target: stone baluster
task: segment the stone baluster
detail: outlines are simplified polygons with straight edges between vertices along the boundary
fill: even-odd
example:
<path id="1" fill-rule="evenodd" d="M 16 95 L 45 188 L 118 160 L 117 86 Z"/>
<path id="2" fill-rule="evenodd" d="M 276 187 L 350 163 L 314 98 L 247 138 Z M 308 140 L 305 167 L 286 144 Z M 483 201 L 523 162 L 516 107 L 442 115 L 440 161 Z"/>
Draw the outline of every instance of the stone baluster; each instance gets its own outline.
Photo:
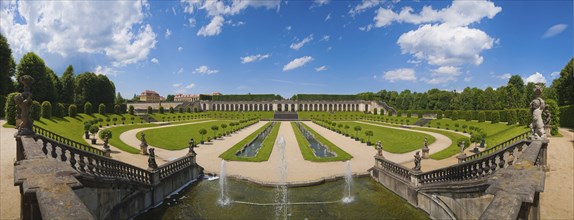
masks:
<path id="1" fill-rule="evenodd" d="M 61 149 L 61 153 L 60 157 L 61 161 L 66 162 L 67 160 L 66 153 L 66 149 L 62 147 L 59 149 Z"/>
<path id="2" fill-rule="evenodd" d="M 483 172 L 484 172 L 482 176 L 485 176 L 489 174 L 490 170 L 490 166 L 489 159 L 488 159 L 481 161 L 481 164 L 485 164 L 483 165 L 484 169 Z"/>
<path id="3" fill-rule="evenodd" d="M 85 168 L 86 165 L 84 160 L 84 156 L 81 152 L 79 155 L 79 171 L 83 173 L 87 172 L 86 171 Z"/>
<path id="4" fill-rule="evenodd" d="M 94 167 L 96 166 L 94 166 L 92 157 L 87 157 L 88 161 L 88 165 L 87 165 L 89 173 L 94 174 Z"/>
<path id="5" fill-rule="evenodd" d="M 56 144 L 54 142 L 50 142 L 51 148 L 51 154 L 52 158 L 56 159 L 57 157 L 56 148 Z"/>
<path id="6" fill-rule="evenodd" d="M 43 139 L 42 140 L 42 147 L 43 145 L 42 150 L 42 152 L 46 155 L 48 155 L 48 151 L 47 146 L 48 142 L 47 144 L 47 140 Z"/>
<path id="7" fill-rule="evenodd" d="M 499 157 L 499 168 L 504 168 L 505 162 L 504 157 L 504 153 L 502 153 L 498 155 Z"/>
<path id="8" fill-rule="evenodd" d="M 70 151 L 70 164 L 72 168 L 76 169 L 76 164 L 75 153 L 74 151 Z"/>

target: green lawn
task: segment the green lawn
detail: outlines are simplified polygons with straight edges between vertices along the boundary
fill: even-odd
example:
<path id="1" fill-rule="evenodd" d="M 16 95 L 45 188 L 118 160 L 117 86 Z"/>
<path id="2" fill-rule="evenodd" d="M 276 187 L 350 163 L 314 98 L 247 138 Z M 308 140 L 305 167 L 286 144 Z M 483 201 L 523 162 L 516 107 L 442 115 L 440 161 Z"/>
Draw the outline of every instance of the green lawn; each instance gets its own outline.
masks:
<path id="1" fill-rule="evenodd" d="M 235 155 L 241 149 L 252 140 L 261 132 L 268 127 L 272 126 L 272 122 L 269 122 L 263 126 L 223 153 L 219 157 L 225 160 L 232 161 L 240 161 L 257 162 L 268 161 L 269 157 L 272 152 L 275 141 L 276 140 L 281 123 L 275 123 L 275 124 L 270 133 L 265 139 L 262 146 L 255 157 L 239 157 Z"/>
<path id="2" fill-rule="evenodd" d="M 214 137 L 214 133 L 211 129 L 212 125 L 216 125 L 219 126 L 219 130 L 215 133 L 218 135 L 224 132 L 221 127 L 222 123 L 228 124 L 231 122 L 237 122 L 235 121 L 213 121 L 209 122 L 205 122 L 201 123 L 177 126 L 153 129 L 147 130 L 145 131 L 147 143 L 154 146 L 164 149 L 171 150 L 179 150 L 188 147 L 188 142 L 193 137 L 197 144 L 202 140 L 202 136 L 197 132 L 203 128 L 207 130 L 207 134 L 203 138 L 203 140 L 207 140 L 207 137 Z M 137 132 L 137 138 L 141 140 L 141 132 Z M 230 131 L 231 129 L 228 125 L 226 131 Z M 240 126 L 243 126 L 247 123 L 244 123 Z M 237 128 L 238 126 L 234 126 Z"/>
<path id="3" fill-rule="evenodd" d="M 156 121 L 161 122 L 165 122 L 190 121 L 198 119 L 205 119 L 211 117 L 206 113 L 177 113 L 179 112 L 173 113 L 167 113 L 167 110 L 164 114 L 156 113 L 150 114 L 150 117 L 154 118 Z"/>
<path id="4" fill-rule="evenodd" d="M 362 117 L 366 115 L 362 112 L 336 112 L 332 113 L 326 112 L 304 111 L 299 111 L 297 112 L 299 119 L 310 119 L 308 120 L 315 118 L 315 119 L 336 120 L 357 120 Z"/>
<path id="5" fill-rule="evenodd" d="M 449 130 L 457 130 L 455 124 L 459 124 L 458 130 L 463 132 L 462 126 L 467 124 L 467 131 L 470 126 L 478 127 L 487 134 L 486 139 L 487 148 L 492 147 L 513 137 L 529 130 L 529 128 L 525 126 L 515 125 L 508 125 L 504 123 L 497 123 L 493 124 L 489 122 L 467 121 L 462 120 L 440 119 L 430 121 L 432 128 L 439 127 L 446 130 L 448 124 Z M 441 126 L 437 126 L 439 122 Z"/>
<path id="6" fill-rule="evenodd" d="M 303 123 L 302 124 L 308 131 L 312 133 L 315 138 L 321 143 L 327 146 L 329 150 L 336 153 L 337 155 L 336 157 L 320 158 L 315 156 L 312 150 L 309 146 L 309 142 L 305 138 L 294 122 L 291 122 L 291 125 L 295 134 L 299 147 L 305 160 L 316 162 L 346 161 L 353 158 L 351 155 L 344 151 L 309 127 Z"/>
<path id="7" fill-rule="evenodd" d="M 347 133 L 351 136 L 357 136 L 357 132 L 353 129 L 359 125 L 362 129 L 358 133 L 358 137 L 367 141 L 368 137 L 365 135 L 365 131 L 369 130 L 373 131 L 373 135 L 370 139 L 371 143 L 375 143 L 380 140 L 385 151 L 393 153 L 404 153 L 423 148 L 424 142 L 424 137 L 428 138 L 428 143 L 431 144 L 436 140 L 433 136 L 420 133 L 389 128 L 353 122 L 335 122 L 338 124 L 348 125 L 350 127 L 348 130 L 342 129 L 342 133 Z"/>
<path id="8" fill-rule="evenodd" d="M 119 149 L 129 153 L 136 154 L 140 152 L 139 148 L 133 148 L 139 146 L 133 146 L 128 145 L 122 141 L 121 142 L 120 135 L 123 133 L 129 130 L 140 128 L 151 127 L 155 127 L 159 125 L 153 124 L 138 124 L 136 125 L 132 125 L 120 126 L 109 128 L 109 129 L 112 133 L 112 138 L 109 139 L 109 144 Z"/>
<path id="9" fill-rule="evenodd" d="M 457 154 L 460 153 L 460 146 L 457 145 L 457 140 L 461 139 L 462 138 L 468 139 L 468 137 L 449 131 L 419 127 L 413 127 L 412 129 L 416 130 L 427 131 L 444 135 L 451 139 L 452 143 L 446 148 L 440 151 L 430 155 L 430 158 L 436 160 L 440 160 L 448 158 Z"/>
<path id="10" fill-rule="evenodd" d="M 372 115 L 365 115 L 367 116 L 363 119 L 375 121 L 384 122 L 391 124 L 406 125 L 411 125 L 418 121 L 420 119 L 417 117 L 413 116 L 409 117 L 405 116 L 392 116 Z"/>

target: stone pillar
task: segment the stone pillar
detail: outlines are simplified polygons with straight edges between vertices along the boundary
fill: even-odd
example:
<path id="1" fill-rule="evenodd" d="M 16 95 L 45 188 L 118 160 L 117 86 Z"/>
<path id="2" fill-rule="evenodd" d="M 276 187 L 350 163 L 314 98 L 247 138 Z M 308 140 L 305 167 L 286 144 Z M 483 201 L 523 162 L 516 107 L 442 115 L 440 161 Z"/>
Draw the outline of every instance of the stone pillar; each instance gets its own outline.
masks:
<path id="1" fill-rule="evenodd" d="M 148 148 L 147 150 L 148 145 L 146 140 L 145 137 L 145 133 L 142 132 L 141 137 L 142 141 L 141 139 L 140 150 L 140 154 L 147 155 L 148 155 Z"/>

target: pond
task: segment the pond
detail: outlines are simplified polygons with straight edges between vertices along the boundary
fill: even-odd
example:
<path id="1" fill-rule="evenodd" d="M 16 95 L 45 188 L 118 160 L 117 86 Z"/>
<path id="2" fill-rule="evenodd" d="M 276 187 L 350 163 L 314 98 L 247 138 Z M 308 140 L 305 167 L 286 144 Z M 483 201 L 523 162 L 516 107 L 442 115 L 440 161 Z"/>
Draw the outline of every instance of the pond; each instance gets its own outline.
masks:
<path id="1" fill-rule="evenodd" d="M 299 122 L 296 123 L 298 129 L 300 130 L 303 135 L 303 136 L 310 144 L 309 146 L 312 150 L 315 156 L 321 158 L 335 157 L 338 155 L 337 154 L 329 150 L 329 149 L 316 139 L 316 137 L 312 134 Z"/>

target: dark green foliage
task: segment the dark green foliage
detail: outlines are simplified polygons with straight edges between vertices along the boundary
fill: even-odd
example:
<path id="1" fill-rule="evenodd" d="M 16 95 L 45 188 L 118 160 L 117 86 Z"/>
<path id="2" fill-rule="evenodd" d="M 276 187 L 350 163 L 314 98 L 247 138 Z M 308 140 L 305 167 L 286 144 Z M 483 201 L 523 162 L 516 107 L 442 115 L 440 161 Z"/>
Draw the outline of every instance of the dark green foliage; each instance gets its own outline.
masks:
<path id="1" fill-rule="evenodd" d="M 446 110 L 444 114 L 444 118 L 451 118 L 452 116 L 452 110 Z"/>
<path id="2" fill-rule="evenodd" d="M 121 108 L 119 104 L 115 104 L 117 105 L 114 105 L 114 113 L 117 114 L 121 114 L 122 112 L 121 113 Z"/>
<path id="3" fill-rule="evenodd" d="M 191 108 L 189 107 L 187 107 L 186 110 L 187 113 L 191 113 Z"/>
<path id="4" fill-rule="evenodd" d="M 5 108 L 4 110 L 6 119 L 8 124 L 12 125 L 16 125 L 16 120 L 17 108 L 15 103 L 14 98 L 18 93 L 16 92 L 15 92 L 8 94 L 8 95 L 5 102 Z"/>
<path id="5" fill-rule="evenodd" d="M 130 105 L 128 109 L 128 113 L 131 115 L 134 115 L 134 106 L 132 105 Z"/>
<path id="6" fill-rule="evenodd" d="M 478 111 L 470 111 L 469 115 L 470 113 L 472 116 L 472 120 L 478 120 Z"/>
<path id="7" fill-rule="evenodd" d="M 196 114 L 198 112 L 198 108 L 196 107 L 194 107 L 193 110 Z"/>
<path id="8" fill-rule="evenodd" d="M 411 117 L 412 111 L 411 110 L 407 110 L 406 113 L 406 115 L 407 117 Z"/>
<path id="9" fill-rule="evenodd" d="M 76 117 L 77 115 L 77 106 L 75 104 L 71 104 L 68 108 L 68 113 L 70 117 Z"/>
<path id="10" fill-rule="evenodd" d="M 486 115 L 485 111 L 481 111 L 479 112 L 478 113 L 478 122 L 485 122 L 486 120 Z"/>
<path id="11" fill-rule="evenodd" d="M 329 101 L 339 101 L 356 100 L 360 100 L 364 99 L 365 100 L 371 98 L 370 95 L 342 95 L 322 94 L 296 94 L 298 95 L 294 95 L 292 99 L 295 98 L 294 100 L 305 101 L 314 101 L 318 100 Z M 215 101 L 215 97 L 214 95 L 214 99 Z"/>
<path id="12" fill-rule="evenodd" d="M 549 112 L 550 112 L 551 116 L 551 122 L 550 120 L 551 128 L 551 135 L 554 136 L 559 134 L 560 120 L 561 114 L 560 116 L 560 111 L 558 105 L 555 100 L 549 99 L 547 100 L 546 101 L 546 107 Z M 569 115 L 565 115 L 566 118 Z M 571 114 L 569 117 L 573 117 Z"/>
<path id="13" fill-rule="evenodd" d="M 464 148 L 465 148 L 469 147 L 471 143 L 470 139 L 465 137 L 466 138 L 459 138 L 456 143 L 457 143 L 457 145 L 460 149 L 460 145 L 461 147 L 463 140 L 464 142 Z"/>
<path id="14" fill-rule="evenodd" d="M 565 67 L 561 70 L 559 78 L 555 79 L 552 83 L 552 87 L 555 91 L 557 96 L 557 101 L 559 106 L 568 105 L 574 105 L 574 58 L 572 58 Z"/>
<path id="15" fill-rule="evenodd" d="M 509 110 L 505 110 L 507 111 L 508 121 L 507 120 L 508 124 L 509 125 L 516 125 L 514 124 L 518 123 L 517 113 L 516 110 L 511 109 Z"/>
<path id="16" fill-rule="evenodd" d="M 184 111 L 185 110 L 181 107 L 178 108 L 178 113 L 183 113 Z"/>
<path id="17" fill-rule="evenodd" d="M 454 120 L 458 120 L 459 118 L 459 111 L 456 111 L 456 110 L 452 112 L 451 119 Z"/>
<path id="18" fill-rule="evenodd" d="M 103 103 L 111 107 L 114 102 L 116 98 L 115 89 L 115 85 L 104 75 L 98 75 L 89 72 L 85 72 L 77 76 L 75 80 L 75 90 L 74 92 L 75 96 L 74 101 L 79 104 L 86 102 L 99 103 Z"/>
<path id="19" fill-rule="evenodd" d="M 99 127 L 97 125 L 93 124 L 89 127 L 89 132 L 93 135 L 94 135 L 99 131 Z"/>
<path id="20" fill-rule="evenodd" d="M 398 111 L 397 116 L 400 117 L 403 115 L 403 111 Z"/>
<path id="21" fill-rule="evenodd" d="M 31 91 L 34 96 L 33 99 L 39 101 L 57 101 L 57 91 L 53 81 L 51 73 L 47 71 L 48 69 L 45 65 L 44 61 L 38 56 L 34 52 L 29 52 L 22 57 L 17 67 L 17 72 L 16 76 L 17 80 L 20 76 L 29 75 L 33 77 L 34 81 Z M 24 85 L 19 85 L 19 90 L 22 91 Z"/>
<path id="22" fill-rule="evenodd" d="M 12 78 L 16 73 L 16 65 L 14 60 L 12 56 L 12 52 L 6 38 L 0 33 L 0 111 L 0 117 L 5 116 L 5 105 L 7 101 L 7 96 L 11 93 L 16 91 L 15 85 Z"/>
<path id="23" fill-rule="evenodd" d="M 61 86 L 60 101 L 64 103 L 73 103 L 74 101 L 74 97 L 75 79 L 74 70 L 72 65 L 69 65 L 66 69 L 61 78 L 60 79 Z"/>
<path id="24" fill-rule="evenodd" d="M 152 114 L 153 112 L 153 110 L 151 106 L 148 106 L 147 109 L 147 114 Z"/>
<path id="25" fill-rule="evenodd" d="M 54 112 L 54 116 L 58 117 L 62 117 L 66 116 L 66 111 L 65 113 L 66 108 L 65 108 L 64 104 L 60 103 L 57 103 L 56 106 L 56 111 Z"/>
<path id="26" fill-rule="evenodd" d="M 51 118 L 52 116 L 52 106 L 50 102 L 48 101 L 43 101 L 41 105 L 41 116 L 44 118 Z"/>
<path id="27" fill-rule="evenodd" d="M 92 114 L 92 104 L 90 102 L 86 102 L 84 105 L 84 113 L 90 115 Z"/>
<path id="28" fill-rule="evenodd" d="M 159 107 L 159 112 L 160 114 L 164 114 L 164 107 L 162 106 Z"/>
<path id="29" fill-rule="evenodd" d="M 172 107 L 169 108 L 169 113 L 174 113 L 174 108 Z"/>
<path id="30" fill-rule="evenodd" d="M 472 113 L 473 115 L 472 111 L 466 111 L 465 114 L 465 120 L 467 121 L 471 121 L 472 119 Z"/>
<path id="31" fill-rule="evenodd" d="M 438 110 L 436 114 L 437 114 L 437 119 L 442 119 L 443 117 L 443 111 L 442 110 Z"/>
<path id="32" fill-rule="evenodd" d="M 491 114 L 491 123 L 499 123 L 500 121 L 500 111 L 493 111 Z"/>
<path id="33" fill-rule="evenodd" d="M 41 112 L 41 104 L 37 101 L 33 101 L 31 107 L 30 111 L 31 117 L 35 120 L 40 120 Z"/>
<path id="34" fill-rule="evenodd" d="M 103 139 L 107 138 L 105 137 L 112 138 L 112 133 L 109 129 L 105 129 L 103 130 L 99 133 L 99 137 L 102 139 Z"/>
<path id="35" fill-rule="evenodd" d="M 98 113 L 104 115 L 106 114 L 106 108 L 105 104 L 101 103 L 100 103 L 98 107 Z"/>
<path id="36" fill-rule="evenodd" d="M 560 121 L 560 126 L 565 127 L 574 128 L 574 105 L 569 105 L 571 106 L 564 106 L 560 108 L 560 116 L 561 114 Z"/>
<path id="37" fill-rule="evenodd" d="M 500 118 L 500 122 L 508 122 L 508 111 L 506 110 L 502 110 L 500 111 L 499 112 Z"/>
<path id="38" fill-rule="evenodd" d="M 226 101 L 267 101 L 280 100 L 284 99 L 281 96 L 272 94 L 249 94 L 245 95 L 216 95 L 212 96 L 200 95 L 200 99 L 203 100 Z"/>
<path id="39" fill-rule="evenodd" d="M 519 125 L 524 126 L 528 126 L 530 122 L 531 118 L 531 117 L 530 113 L 528 109 L 518 109 L 517 112 L 517 117 Z"/>

